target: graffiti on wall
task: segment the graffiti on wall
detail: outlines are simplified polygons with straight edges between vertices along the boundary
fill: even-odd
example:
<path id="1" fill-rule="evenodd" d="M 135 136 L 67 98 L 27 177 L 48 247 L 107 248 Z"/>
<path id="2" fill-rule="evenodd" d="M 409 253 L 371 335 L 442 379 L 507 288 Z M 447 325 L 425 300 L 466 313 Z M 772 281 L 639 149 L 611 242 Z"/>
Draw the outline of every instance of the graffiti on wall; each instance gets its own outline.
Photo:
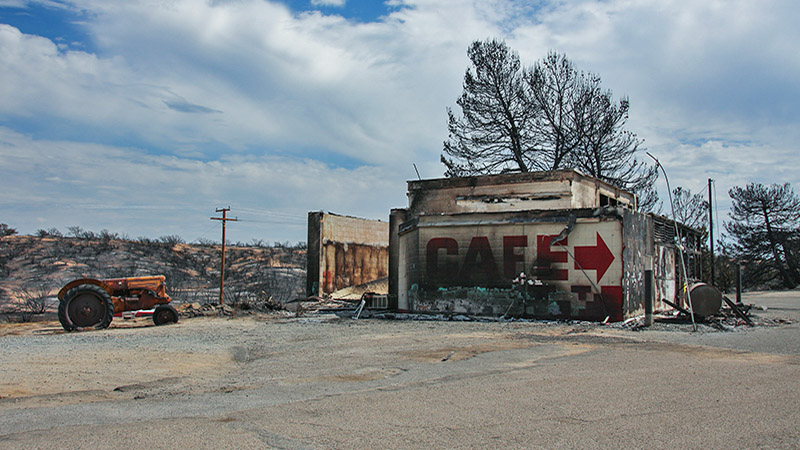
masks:
<path id="1" fill-rule="evenodd" d="M 618 222 L 598 222 L 586 224 L 578 224 L 564 240 L 553 242 L 563 227 L 552 224 L 542 224 L 522 226 L 504 225 L 488 227 L 452 227 L 423 230 L 420 241 L 420 253 L 423 287 L 430 291 L 444 292 L 467 288 L 511 288 L 513 280 L 522 273 L 537 282 L 522 294 L 526 315 L 543 315 L 600 319 L 609 316 L 613 319 L 621 318 L 622 292 L 621 230 Z"/>

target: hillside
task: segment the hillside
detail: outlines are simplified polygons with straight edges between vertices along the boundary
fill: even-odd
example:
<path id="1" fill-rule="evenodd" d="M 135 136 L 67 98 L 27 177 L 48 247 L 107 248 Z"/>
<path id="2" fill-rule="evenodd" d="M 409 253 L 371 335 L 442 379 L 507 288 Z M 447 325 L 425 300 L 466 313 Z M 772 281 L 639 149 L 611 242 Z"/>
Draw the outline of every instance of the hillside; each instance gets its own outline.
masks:
<path id="1" fill-rule="evenodd" d="M 221 249 L 219 245 L 172 244 L 153 241 L 64 237 L 7 236 L 0 239 L 0 305 L 19 299 L 27 295 L 54 295 L 68 281 L 81 277 L 110 278 L 155 275 L 166 275 L 168 292 L 177 302 L 200 302 L 215 301 L 218 297 Z M 248 247 L 226 246 L 226 302 L 252 300 L 261 295 L 272 296 L 276 301 L 284 302 L 303 295 L 305 279 L 306 249 L 282 247 Z"/>

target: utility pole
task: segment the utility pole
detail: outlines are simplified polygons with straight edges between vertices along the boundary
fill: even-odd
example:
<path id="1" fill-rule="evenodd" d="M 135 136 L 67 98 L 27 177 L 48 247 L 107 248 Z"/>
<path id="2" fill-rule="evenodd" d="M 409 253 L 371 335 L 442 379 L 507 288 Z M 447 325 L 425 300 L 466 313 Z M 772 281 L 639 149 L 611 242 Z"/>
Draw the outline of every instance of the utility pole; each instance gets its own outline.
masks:
<path id="1" fill-rule="evenodd" d="M 708 180 L 708 202 L 709 206 L 708 210 L 710 245 L 710 264 L 711 286 L 715 285 L 715 266 L 714 261 L 715 257 L 714 246 L 713 215 L 712 190 L 712 183 L 713 181 L 710 177 Z"/>
<path id="2" fill-rule="evenodd" d="M 227 218 L 226 212 L 230 211 L 230 207 L 227 208 L 217 208 L 216 212 L 222 212 L 222 217 L 211 217 L 210 220 L 219 220 L 222 224 L 222 250 L 220 283 L 219 300 L 219 304 L 223 306 L 224 300 L 224 290 L 225 268 L 225 257 L 226 235 L 226 221 L 238 221 L 238 218 Z"/>

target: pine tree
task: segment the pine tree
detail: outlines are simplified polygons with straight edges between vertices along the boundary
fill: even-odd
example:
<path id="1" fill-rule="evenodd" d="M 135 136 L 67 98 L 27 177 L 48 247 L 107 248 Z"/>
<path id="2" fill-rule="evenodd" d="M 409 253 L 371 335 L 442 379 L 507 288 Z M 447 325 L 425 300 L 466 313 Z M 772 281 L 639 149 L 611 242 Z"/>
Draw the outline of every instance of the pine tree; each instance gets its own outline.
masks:
<path id="1" fill-rule="evenodd" d="M 789 183 L 766 186 L 760 184 L 750 183 L 745 188 L 734 187 L 728 192 L 733 201 L 730 215 L 731 221 L 725 223 L 725 228 L 735 241 L 734 250 L 737 256 L 748 261 L 752 271 L 760 281 L 769 281 L 776 278 L 780 279 L 784 287 L 792 289 L 800 282 L 800 270 L 798 266 L 797 242 L 800 237 L 800 198 L 793 191 Z"/>

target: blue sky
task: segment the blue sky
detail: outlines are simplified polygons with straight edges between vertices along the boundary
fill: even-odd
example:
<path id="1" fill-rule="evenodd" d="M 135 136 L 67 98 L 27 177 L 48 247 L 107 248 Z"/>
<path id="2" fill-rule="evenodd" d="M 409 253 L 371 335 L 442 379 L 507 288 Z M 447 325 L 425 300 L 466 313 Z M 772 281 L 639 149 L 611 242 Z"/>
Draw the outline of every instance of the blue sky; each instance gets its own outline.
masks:
<path id="1" fill-rule="evenodd" d="M 600 74 L 605 87 L 631 99 L 630 129 L 645 139 L 646 149 L 660 158 L 673 183 L 697 192 L 705 189 L 707 177 L 715 178 L 721 219 L 726 217 L 728 187 L 749 182 L 791 183 L 799 190 L 800 52 L 796 51 L 800 10 L 795 1 L 579 0 L 568 2 L 500 0 L 282 0 L 133 0 L 115 3 L 102 0 L 0 0 L 0 215 L 0 220 L 27 234 L 42 228 L 78 226 L 95 231 L 107 229 L 135 237 L 179 234 L 187 240 L 219 238 L 219 223 L 209 220 L 217 207 L 229 206 L 241 220 L 228 228 L 230 240 L 304 241 L 307 211 L 320 210 L 387 220 L 389 209 L 406 205 L 405 180 L 416 178 L 414 163 L 426 179 L 443 175 L 439 157 L 446 134 L 446 108 L 455 106 L 467 64 L 466 49 L 473 40 L 499 37 L 520 53 L 524 64 L 532 64 L 552 50 L 566 53 L 580 69 Z"/>
<path id="2" fill-rule="evenodd" d="M 58 44 L 74 48 L 86 50 L 92 50 L 90 37 L 82 23 L 86 21 L 85 12 L 70 8 L 68 3 L 55 2 L 51 3 L 21 2 L 0 2 L 0 22 L 17 27 L 22 33 L 45 37 Z"/>
<path id="3" fill-rule="evenodd" d="M 304 0 L 287 0 L 282 2 L 288 6 L 292 11 L 297 13 L 310 12 L 319 12 L 323 14 L 336 15 L 358 22 L 363 23 L 375 22 L 386 16 L 393 11 L 398 10 L 401 6 L 400 4 L 396 5 L 378 0 L 320 0 L 316 1 Z"/>

